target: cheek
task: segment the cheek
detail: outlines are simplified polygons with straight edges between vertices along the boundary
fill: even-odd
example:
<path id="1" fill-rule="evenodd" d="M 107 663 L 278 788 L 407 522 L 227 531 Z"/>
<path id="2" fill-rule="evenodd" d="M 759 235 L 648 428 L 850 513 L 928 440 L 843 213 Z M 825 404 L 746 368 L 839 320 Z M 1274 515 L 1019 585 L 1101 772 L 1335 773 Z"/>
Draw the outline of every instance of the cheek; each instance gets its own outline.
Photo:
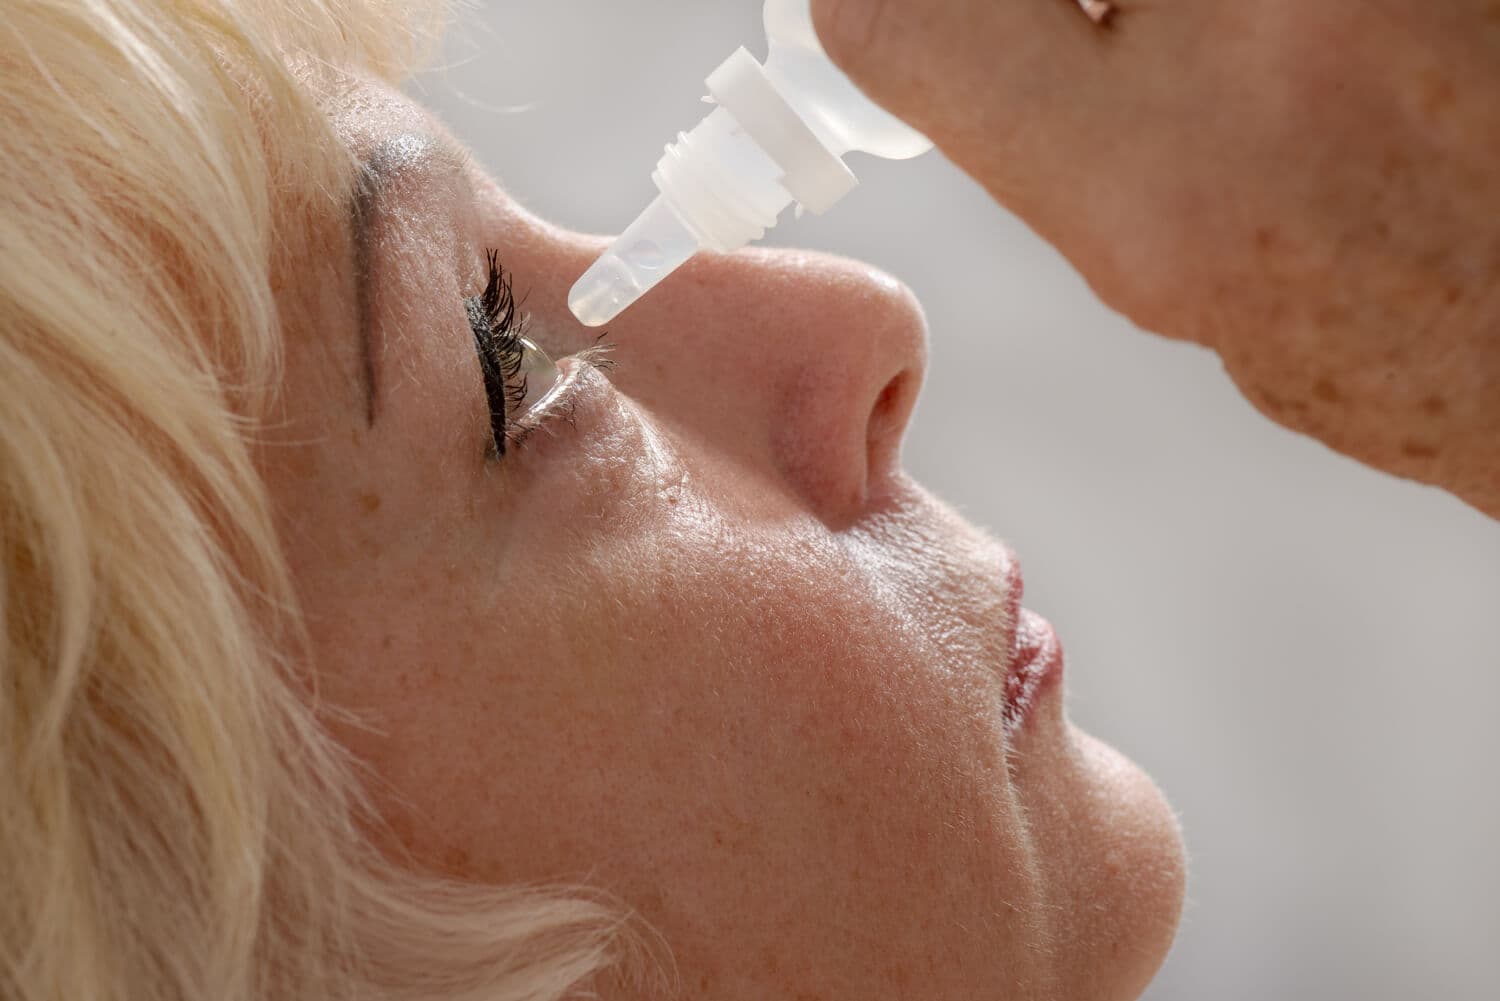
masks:
<path id="1" fill-rule="evenodd" d="M 353 734 L 390 788 L 389 814 L 404 848 L 453 874 L 495 881 L 577 878 L 582 872 L 623 896 L 670 937 L 679 956 L 724 940 L 764 941 L 771 954 L 790 957 L 803 947 L 777 938 L 839 925 L 854 913 L 867 935 L 899 942 L 915 920 L 949 921 L 955 913 L 993 948 L 1035 940 L 1038 908 L 1007 911 L 1009 904 L 1039 899 L 1034 863 L 1021 831 L 990 714 L 978 711 L 941 678 L 932 650 L 910 633 L 880 629 L 884 613 L 838 551 L 812 531 L 759 536 L 696 516 L 642 525 L 640 531 L 542 565 L 513 606 L 494 609 L 464 598 L 465 611 L 430 622 L 422 667 L 383 670 L 361 691 L 368 707 L 382 711 L 381 740 Z M 829 941 L 826 948 L 848 955 L 847 943 Z"/>
<path id="2" fill-rule="evenodd" d="M 544 480 L 550 507 L 527 511 L 494 537 L 471 530 L 488 516 L 406 512 L 392 495 L 362 516 L 360 495 L 322 520 L 332 539 L 317 550 L 322 576 L 305 583 L 325 696 L 354 716 L 337 734 L 370 769 L 391 849 L 455 876 L 495 883 L 584 881 L 610 889 L 666 935 L 683 965 L 721 963 L 724 941 L 738 941 L 802 985 L 830 976 L 886 993 L 932 963 L 931 939 L 911 935 L 912 928 L 947 928 L 986 955 L 1008 955 L 988 993 L 1028 981 L 1051 939 L 1040 874 L 1006 770 L 994 693 L 951 668 L 952 655 L 897 611 L 913 601 L 910 591 L 877 586 L 877 569 L 844 551 L 814 520 L 700 462 L 687 477 L 668 457 L 651 476 L 591 475 L 624 510 L 579 501 L 562 511 L 557 498 L 594 495 Z M 879 949 L 850 948 L 849 927 Z M 707 496 L 741 498 L 731 514 Z M 985 993 L 947 983 L 949 995 Z"/>

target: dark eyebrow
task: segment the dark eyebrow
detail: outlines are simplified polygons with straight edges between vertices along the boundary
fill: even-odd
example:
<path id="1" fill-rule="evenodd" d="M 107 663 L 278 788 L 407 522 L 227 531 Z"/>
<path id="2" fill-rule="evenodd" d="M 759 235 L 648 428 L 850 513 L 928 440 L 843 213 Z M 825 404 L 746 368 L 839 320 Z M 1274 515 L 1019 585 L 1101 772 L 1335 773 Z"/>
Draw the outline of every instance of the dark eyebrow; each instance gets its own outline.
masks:
<path id="1" fill-rule="evenodd" d="M 370 219 L 380 187 L 379 174 L 368 160 L 359 167 L 350 203 L 349 215 L 354 249 L 354 266 L 356 305 L 356 331 L 360 347 L 361 369 L 361 383 L 364 395 L 367 426 L 372 426 L 376 416 L 377 380 L 371 343 L 370 312 L 372 277 L 370 273 Z"/>
<path id="2" fill-rule="evenodd" d="M 356 331 L 360 346 L 361 382 L 364 394 L 367 426 L 372 426 L 378 414 L 379 378 L 373 341 L 373 308 L 375 280 L 372 252 L 374 222 L 381 211 L 381 194 L 397 178 L 411 171 L 430 171 L 436 162 L 462 170 L 465 157 L 445 141 L 421 133 L 402 133 L 385 139 L 357 167 L 348 210 L 353 247 L 356 306 Z"/>

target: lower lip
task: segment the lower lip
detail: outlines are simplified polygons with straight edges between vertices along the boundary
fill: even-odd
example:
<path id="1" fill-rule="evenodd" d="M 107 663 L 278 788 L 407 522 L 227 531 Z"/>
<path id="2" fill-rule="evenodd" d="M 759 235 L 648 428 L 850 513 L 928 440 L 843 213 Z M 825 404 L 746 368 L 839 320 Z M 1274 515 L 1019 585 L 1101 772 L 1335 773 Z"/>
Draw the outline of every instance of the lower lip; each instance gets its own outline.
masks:
<path id="1" fill-rule="evenodd" d="M 1007 731 L 1014 730 L 1024 725 L 1048 692 L 1055 689 L 1061 678 L 1063 669 L 1062 648 L 1050 623 L 1030 610 L 1022 609 L 1018 615 L 1015 652 L 1006 677 L 1004 720 Z"/>

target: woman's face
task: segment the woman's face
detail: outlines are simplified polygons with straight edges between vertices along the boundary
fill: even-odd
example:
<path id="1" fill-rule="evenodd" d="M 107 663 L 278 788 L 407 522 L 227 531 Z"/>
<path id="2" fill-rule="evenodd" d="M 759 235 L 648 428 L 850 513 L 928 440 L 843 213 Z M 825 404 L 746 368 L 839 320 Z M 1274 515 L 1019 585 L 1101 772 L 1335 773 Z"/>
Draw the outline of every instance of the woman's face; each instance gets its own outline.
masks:
<path id="1" fill-rule="evenodd" d="M 1006 724 L 1020 585 L 1010 553 L 911 482 L 900 469 L 900 443 L 926 364 L 921 310 L 900 283 L 861 264 L 807 253 L 750 251 L 695 260 L 609 327 L 608 372 L 564 359 L 560 405 L 498 458 L 467 300 L 484 288 L 489 247 L 525 297 L 531 339 L 559 360 L 596 345 L 565 308 L 567 288 L 606 243 L 540 222 L 454 153 L 440 125 L 392 91 L 362 85 L 332 109 L 342 137 L 370 172 L 355 203 L 287 235 L 276 275 L 287 332 L 287 383 L 262 457 L 310 628 L 322 697 L 365 720 L 337 733 L 371 769 L 393 849 L 460 878 L 496 883 L 585 882 L 612 890 L 667 938 L 686 996 L 713 998 L 1134 998 L 1163 957 L 1178 917 L 1183 869 L 1175 823 L 1152 783 L 1126 760 L 1068 725 L 1054 676 L 1014 728 Z"/>

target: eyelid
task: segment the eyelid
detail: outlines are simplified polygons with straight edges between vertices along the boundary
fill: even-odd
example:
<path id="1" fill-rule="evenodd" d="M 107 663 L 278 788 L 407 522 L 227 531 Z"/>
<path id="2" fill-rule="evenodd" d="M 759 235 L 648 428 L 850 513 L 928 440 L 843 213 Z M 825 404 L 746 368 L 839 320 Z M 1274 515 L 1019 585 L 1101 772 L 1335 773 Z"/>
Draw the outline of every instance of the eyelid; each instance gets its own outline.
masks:
<path id="1" fill-rule="evenodd" d="M 526 393 L 517 406 L 522 415 L 544 406 L 561 381 L 562 373 L 558 363 L 530 337 L 522 335 L 518 340 L 522 354 L 519 374 L 524 382 Z"/>
<path id="2" fill-rule="evenodd" d="M 556 362 L 559 372 L 557 380 L 543 397 L 507 424 L 507 436 L 510 444 L 520 446 L 535 433 L 545 428 L 550 422 L 560 419 L 572 425 L 577 394 L 582 390 L 585 374 L 595 366 L 587 360 L 571 355 Z"/>

